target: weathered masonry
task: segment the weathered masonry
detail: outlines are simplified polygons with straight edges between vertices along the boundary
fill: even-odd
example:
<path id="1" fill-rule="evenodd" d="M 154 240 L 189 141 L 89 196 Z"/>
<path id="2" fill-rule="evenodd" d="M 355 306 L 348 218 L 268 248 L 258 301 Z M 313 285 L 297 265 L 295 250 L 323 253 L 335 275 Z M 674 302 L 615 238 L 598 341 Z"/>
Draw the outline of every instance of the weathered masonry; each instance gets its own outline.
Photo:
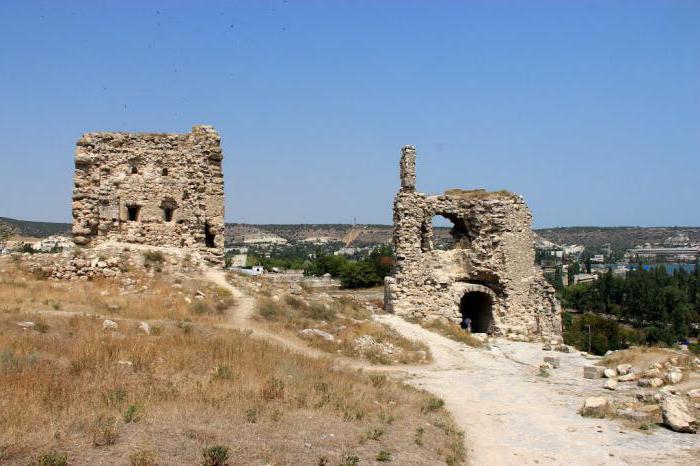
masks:
<path id="1" fill-rule="evenodd" d="M 396 256 L 394 277 L 387 277 L 385 285 L 385 306 L 387 311 L 419 319 L 447 319 L 456 325 L 470 323 L 473 331 L 519 339 L 529 339 L 537 336 L 554 337 L 561 335 L 561 311 L 552 288 L 534 263 L 534 236 L 530 228 L 531 214 L 521 196 L 503 191 L 498 192 L 450 190 L 443 195 L 430 196 L 416 191 L 416 154 L 414 146 L 404 146 L 400 165 L 401 187 L 395 198 L 393 214 L 394 228 L 393 239 Z M 452 244 L 444 251 L 433 245 L 433 219 L 440 215 L 452 223 Z"/>
<path id="2" fill-rule="evenodd" d="M 81 137 L 76 146 L 73 200 L 73 234 L 75 243 L 82 246 L 90 246 L 109 241 L 191 249 L 211 263 L 221 264 L 223 260 L 224 236 L 224 210 L 222 160 L 219 135 L 212 126 L 194 126 L 189 134 L 173 134 L 106 132 L 88 133 Z"/>

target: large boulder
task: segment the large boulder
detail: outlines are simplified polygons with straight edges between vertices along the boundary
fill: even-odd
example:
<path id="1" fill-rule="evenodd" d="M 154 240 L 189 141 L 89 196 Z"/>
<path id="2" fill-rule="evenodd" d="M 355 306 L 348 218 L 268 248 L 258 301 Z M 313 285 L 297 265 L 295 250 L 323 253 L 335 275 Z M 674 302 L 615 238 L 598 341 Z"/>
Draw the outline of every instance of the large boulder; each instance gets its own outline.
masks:
<path id="1" fill-rule="evenodd" d="M 632 369 L 632 365 L 630 364 L 619 364 L 616 369 L 619 375 L 626 375 L 630 373 Z"/>
<path id="2" fill-rule="evenodd" d="M 604 369 L 604 377 L 611 379 L 616 377 L 618 375 L 616 370 L 615 369 L 611 369 L 607 368 L 609 369 Z"/>
<path id="3" fill-rule="evenodd" d="M 697 421 L 692 415 L 684 399 L 679 396 L 668 396 L 661 400 L 660 404 L 663 424 L 672 430 L 681 433 L 697 433 Z"/>

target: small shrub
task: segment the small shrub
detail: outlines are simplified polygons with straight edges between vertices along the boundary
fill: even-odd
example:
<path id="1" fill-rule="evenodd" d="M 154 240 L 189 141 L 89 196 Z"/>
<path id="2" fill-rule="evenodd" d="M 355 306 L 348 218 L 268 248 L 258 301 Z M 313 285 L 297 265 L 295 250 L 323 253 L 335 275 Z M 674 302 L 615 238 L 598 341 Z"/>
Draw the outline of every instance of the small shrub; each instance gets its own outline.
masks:
<path id="1" fill-rule="evenodd" d="M 128 393 L 124 388 L 118 387 L 117 389 L 111 390 L 107 393 L 107 398 L 108 404 L 113 405 L 118 404 L 124 402 L 127 398 Z"/>
<path id="2" fill-rule="evenodd" d="M 154 466 L 157 464 L 156 459 L 156 454 L 149 450 L 139 450 L 129 455 L 129 461 L 131 466 Z"/>
<path id="3" fill-rule="evenodd" d="M 260 413 L 259 409 L 257 407 L 253 407 L 246 410 L 245 413 L 246 421 L 249 423 L 253 423 L 251 424 L 257 423 L 259 413 Z"/>
<path id="4" fill-rule="evenodd" d="M 316 303 L 308 308 L 305 313 L 307 317 L 311 319 L 316 320 L 332 321 L 336 319 L 336 310 L 331 306 L 326 304 Z"/>
<path id="5" fill-rule="evenodd" d="M 549 370 L 545 367 L 541 366 L 539 368 L 538 376 L 543 377 L 548 377 L 551 375 Z"/>
<path id="6" fill-rule="evenodd" d="M 207 447 L 202 450 L 203 461 L 202 466 L 222 466 L 226 465 L 229 458 L 229 448 L 221 445 L 217 445 L 215 446 Z"/>
<path id="7" fill-rule="evenodd" d="M 58 453 L 54 451 L 50 451 L 50 452 L 43 455 L 39 458 L 38 462 L 38 466 L 68 466 L 68 458 L 66 454 Z"/>
<path id="8" fill-rule="evenodd" d="M 360 462 L 360 460 L 358 456 L 354 455 L 345 455 L 342 459 L 338 466 L 357 466 Z"/>
<path id="9" fill-rule="evenodd" d="M 258 314 L 262 317 L 267 320 L 275 320 L 282 314 L 281 310 L 279 306 L 273 302 L 269 300 L 262 300 L 258 305 Z"/>
<path id="10" fill-rule="evenodd" d="M 100 415 L 96 420 L 91 429 L 93 446 L 100 446 L 115 445 L 118 435 L 117 424 L 115 418 L 111 416 Z"/>
<path id="11" fill-rule="evenodd" d="M 38 332 L 43 334 L 47 332 L 49 328 L 48 324 L 41 320 L 36 320 L 35 323 L 34 330 L 38 331 Z"/>
<path id="12" fill-rule="evenodd" d="M 233 374 L 231 370 L 228 366 L 218 366 L 212 376 L 212 380 L 233 380 Z"/>
<path id="13" fill-rule="evenodd" d="M 382 462 L 390 462 L 392 459 L 391 453 L 385 450 L 381 450 L 378 454 L 376 458 L 377 461 Z"/>
<path id="14" fill-rule="evenodd" d="M 143 253 L 144 263 L 147 267 L 152 266 L 157 269 L 162 266 L 165 260 L 164 255 L 159 251 L 147 251 Z"/>
<path id="15" fill-rule="evenodd" d="M 370 374 L 370 379 L 374 388 L 380 388 L 384 386 L 386 384 L 387 378 L 385 375 L 381 374 Z"/>
<path id="16" fill-rule="evenodd" d="M 125 412 L 123 414 L 123 419 L 125 423 L 138 422 L 140 419 L 139 407 L 136 405 L 129 405 Z"/>
<path id="17" fill-rule="evenodd" d="M 421 412 L 425 414 L 426 413 L 433 412 L 443 408 L 445 404 L 443 400 L 439 398 L 435 397 L 430 397 L 426 402 L 421 409 Z"/>
<path id="18" fill-rule="evenodd" d="M 382 429 L 379 429 L 375 428 L 365 432 L 365 437 L 370 440 L 374 440 L 377 441 L 383 436 L 384 432 Z"/>
<path id="19" fill-rule="evenodd" d="M 415 440 L 415 444 L 419 446 L 423 446 L 423 437 L 425 430 L 423 427 L 420 427 L 416 429 Z"/>
<path id="20" fill-rule="evenodd" d="M 269 401 L 283 397 L 284 393 L 285 384 L 282 380 L 274 377 L 271 377 L 264 383 L 261 389 L 261 395 L 264 400 Z"/>

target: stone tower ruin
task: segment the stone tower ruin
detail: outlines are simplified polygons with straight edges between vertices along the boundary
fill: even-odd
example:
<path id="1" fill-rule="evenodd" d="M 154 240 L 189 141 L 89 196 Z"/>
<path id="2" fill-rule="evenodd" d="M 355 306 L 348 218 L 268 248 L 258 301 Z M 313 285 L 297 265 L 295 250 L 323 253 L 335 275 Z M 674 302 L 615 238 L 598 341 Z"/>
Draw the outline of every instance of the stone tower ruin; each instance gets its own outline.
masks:
<path id="1" fill-rule="evenodd" d="M 535 337 L 556 337 L 561 335 L 561 310 L 553 289 L 534 262 L 534 235 L 531 229 L 531 214 L 522 197 L 506 191 L 488 192 L 481 190 L 450 190 L 441 195 L 430 196 L 416 191 L 416 152 L 414 146 L 404 146 L 400 163 L 401 187 L 395 198 L 393 213 L 394 230 L 393 237 L 396 257 L 395 274 L 385 280 L 385 307 L 387 311 L 422 320 L 443 319 L 457 325 L 464 324 L 468 318 L 473 331 L 523 340 Z M 447 251 L 434 247 L 433 219 L 440 215 L 452 223 L 451 235 L 452 245 Z"/>
<path id="2" fill-rule="evenodd" d="M 224 210 L 222 162 L 223 157 L 218 133 L 212 126 L 194 126 L 189 134 L 172 134 L 105 132 L 84 134 L 77 143 L 75 158 L 75 169 L 72 210 L 74 242 L 81 246 L 93 246 L 108 241 L 189 249 L 211 263 L 219 265 L 223 263 L 224 245 Z"/>

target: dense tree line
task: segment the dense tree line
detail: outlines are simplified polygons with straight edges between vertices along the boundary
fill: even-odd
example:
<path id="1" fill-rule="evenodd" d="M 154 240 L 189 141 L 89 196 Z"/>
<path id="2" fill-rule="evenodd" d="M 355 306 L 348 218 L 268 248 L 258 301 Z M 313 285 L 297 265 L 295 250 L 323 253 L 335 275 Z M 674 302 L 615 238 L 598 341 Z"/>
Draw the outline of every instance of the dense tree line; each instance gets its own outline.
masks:
<path id="1" fill-rule="evenodd" d="M 693 274 L 680 268 L 669 274 L 662 265 L 646 270 L 641 267 L 628 273 L 624 276 L 615 276 L 610 269 L 594 283 L 575 285 L 561 289 L 562 304 L 567 307 L 600 315 L 606 318 L 625 323 L 643 331 L 645 342 L 649 344 L 674 344 L 691 336 L 697 335 L 700 327 L 700 271 L 697 265 Z"/>
<path id="2" fill-rule="evenodd" d="M 306 266 L 304 274 L 314 276 L 321 276 L 327 273 L 341 281 L 341 285 L 346 288 L 366 288 L 382 284 L 385 276 L 390 275 L 394 260 L 392 249 L 388 246 L 381 246 L 376 248 L 365 258 L 355 261 L 340 255 L 328 255 L 320 256 Z"/>

